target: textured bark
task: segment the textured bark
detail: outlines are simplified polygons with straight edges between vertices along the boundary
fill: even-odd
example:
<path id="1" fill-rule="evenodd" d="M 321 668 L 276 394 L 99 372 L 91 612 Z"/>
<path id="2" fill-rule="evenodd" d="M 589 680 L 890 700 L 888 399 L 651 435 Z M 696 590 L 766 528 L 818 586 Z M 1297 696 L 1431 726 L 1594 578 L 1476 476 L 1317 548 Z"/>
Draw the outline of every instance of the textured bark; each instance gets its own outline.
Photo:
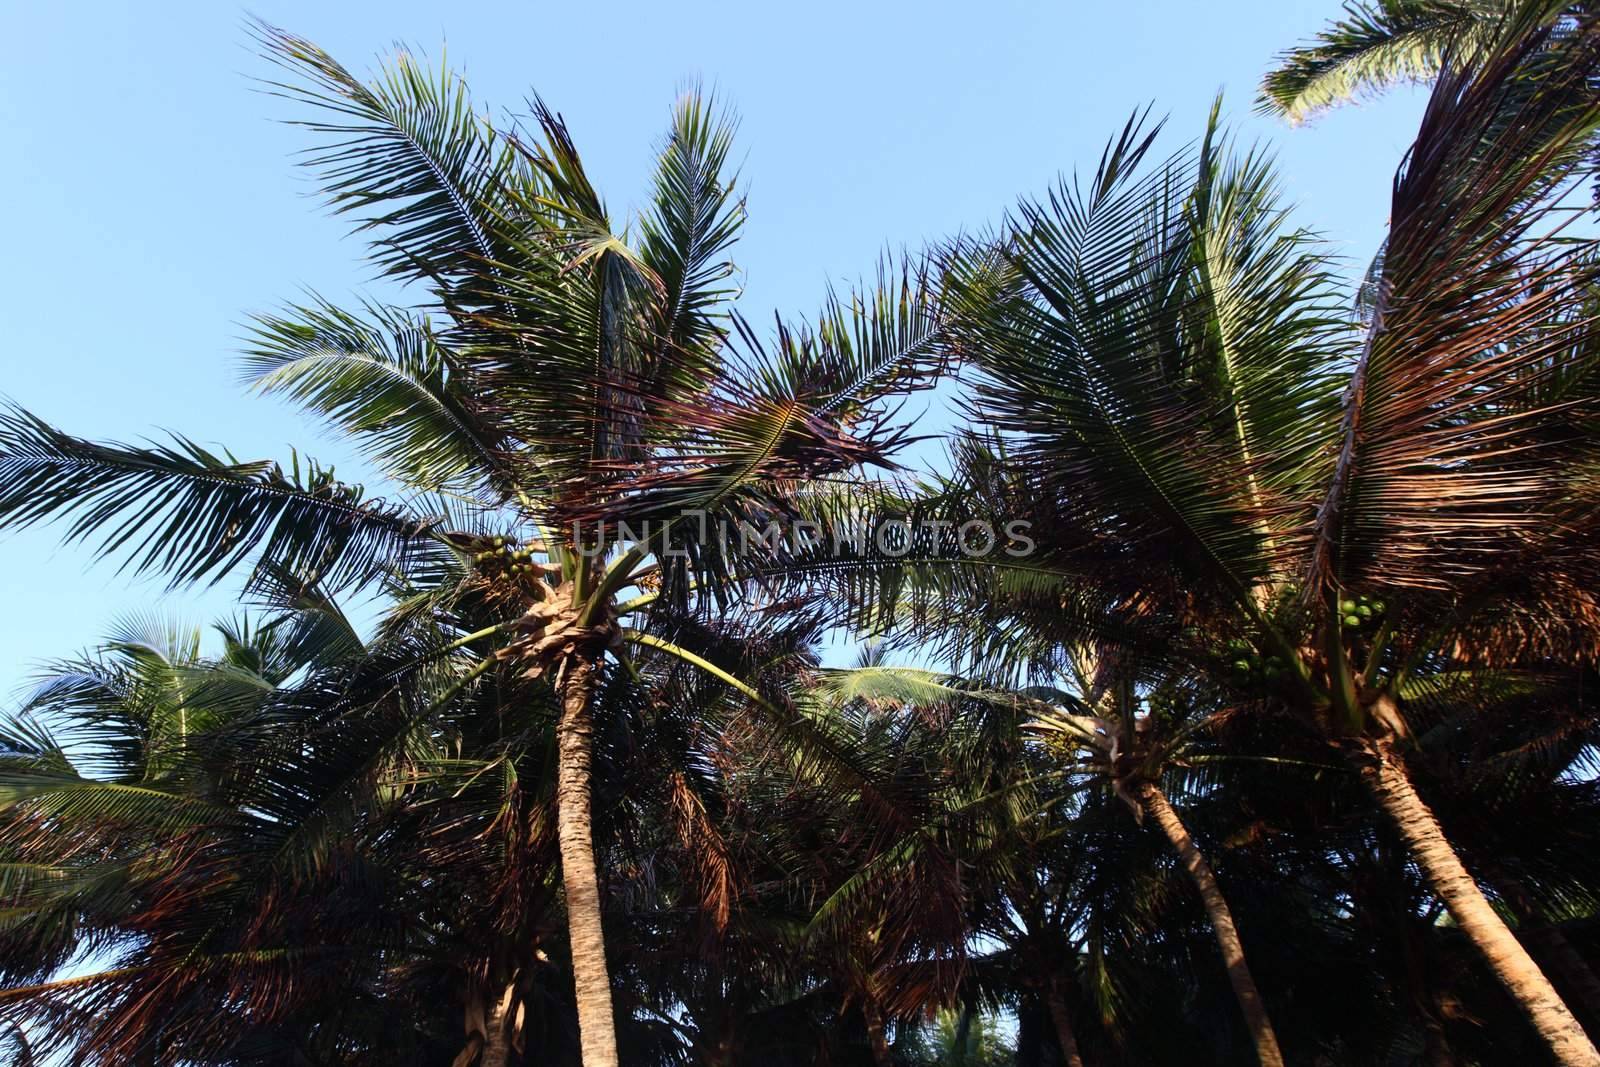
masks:
<path id="1" fill-rule="evenodd" d="M 486 1032 L 483 1050 L 479 1061 L 480 1067 L 505 1067 L 509 1060 L 512 1046 L 511 1023 L 515 986 L 511 984 L 507 986 L 500 997 L 493 1003 L 489 1005 L 485 1016 Z"/>
<path id="2" fill-rule="evenodd" d="M 1046 1001 L 1066 1067 L 1084 1067 L 1072 1025 L 1070 1012 L 1062 982 L 1057 978 L 1052 978 L 1046 990 Z"/>
<path id="3" fill-rule="evenodd" d="M 591 818 L 592 703 L 598 680 L 597 664 L 575 655 L 566 661 L 562 690 L 562 712 L 557 728 L 558 763 L 557 776 L 558 831 L 575 985 L 583 1067 L 618 1067 L 615 1025 L 602 926 L 602 909 L 596 871 Z"/>
<path id="4" fill-rule="evenodd" d="M 1563 991 L 1564 998 L 1578 1014 L 1591 1039 L 1600 1039 L 1600 978 L 1556 925 L 1533 925 L 1538 920 L 1530 917 L 1529 924 L 1519 934 L 1531 952 L 1550 973 Z"/>
<path id="5" fill-rule="evenodd" d="M 1164 795 L 1154 784 L 1146 782 L 1141 788 L 1141 798 L 1145 808 L 1170 840 L 1200 893 L 1223 957 L 1229 979 L 1250 1031 L 1261 1067 L 1283 1067 L 1283 1060 L 1275 1034 L 1248 966 L 1230 910 L 1211 869 Z"/>
<path id="6" fill-rule="evenodd" d="M 1533 897 L 1522 883 L 1502 870 L 1484 871 L 1489 884 L 1512 909 L 1518 920 L 1517 935 L 1541 967 L 1553 981 L 1563 999 L 1578 1017 L 1592 1039 L 1600 1039 L 1600 978 L 1565 936 L 1560 927 L 1545 922 Z"/>
<path id="7" fill-rule="evenodd" d="M 892 1058 L 886 1034 L 886 1024 L 882 1013 L 873 1005 L 869 1004 L 862 1006 L 872 1059 L 876 1067 L 892 1067 Z"/>
<path id="8" fill-rule="evenodd" d="M 1390 744 L 1381 740 L 1363 743 L 1364 758 L 1359 761 L 1362 778 L 1402 838 L 1429 885 L 1505 987 L 1517 999 L 1559 1063 L 1567 1067 L 1600 1067 L 1600 1054 L 1530 956 L 1493 908 L 1451 847 L 1435 817 L 1417 793 L 1404 766 Z"/>

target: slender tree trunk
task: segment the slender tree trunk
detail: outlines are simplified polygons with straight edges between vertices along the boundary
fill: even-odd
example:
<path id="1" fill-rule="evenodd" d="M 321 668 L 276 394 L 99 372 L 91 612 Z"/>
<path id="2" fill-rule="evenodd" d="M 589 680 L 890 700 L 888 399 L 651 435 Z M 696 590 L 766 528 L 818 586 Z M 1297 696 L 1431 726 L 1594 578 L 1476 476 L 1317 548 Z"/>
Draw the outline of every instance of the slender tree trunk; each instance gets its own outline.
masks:
<path id="1" fill-rule="evenodd" d="M 480 1067 L 507 1067 L 512 1047 L 512 1017 L 515 983 L 507 984 L 502 994 L 496 1001 L 488 1005 L 485 1015 L 486 1035 L 482 1053 L 478 1061 Z"/>
<path id="2" fill-rule="evenodd" d="M 1600 1054 L 1530 956 L 1489 903 L 1448 842 L 1431 811 L 1416 792 L 1401 761 L 1387 741 L 1368 741 L 1362 747 L 1367 758 L 1360 761 L 1361 776 L 1394 826 L 1435 893 L 1505 987 L 1516 998 L 1563 1067 L 1600 1067 Z"/>
<path id="3" fill-rule="evenodd" d="M 480 995 L 482 990 L 475 991 L 468 1001 L 465 1014 L 468 1036 L 465 1046 L 452 1062 L 451 1067 L 506 1067 L 513 1044 L 512 1015 L 516 984 L 515 979 L 508 981 L 498 996 L 486 1002 Z"/>
<path id="4" fill-rule="evenodd" d="M 598 680 L 598 664 L 579 655 L 566 659 L 561 715 L 557 728 L 558 765 L 557 776 L 558 833 L 574 974 L 583 1067 L 618 1067 L 615 1025 L 603 935 L 601 902 L 597 880 L 591 818 L 592 703 Z"/>
<path id="5" fill-rule="evenodd" d="M 1592 1039 L 1600 1039 L 1600 978 L 1565 936 L 1560 927 L 1545 921 L 1531 895 L 1519 881 L 1500 870 L 1485 872 L 1488 883 L 1509 904 L 1519 923 L 1517 935 L 1557 987 L 1563 999 L 1579 1018 Z"/>
<path id="6" fill-rule="evenodd" d="M 1223 956 L 1228 976 L 1253 1038 L 1258 1058 L 1263 1067 L 1283 1067 L 1283 1060 L 1274 1031 L 1247 965 L 1231 912 L 1209 865 L 1190 837 L 1178 816 L 1158 787 L 1148 782 L 1141 788 L 1141 798 L 1146 809 L 1171 842 L 1200 893 Z"/>
<path id="7" fill-rule="evenodd" d="M 1071 1016 L 1062 982 L 1058 976 L 1052 976 L 1047 984 L 1045 996 L 1050 1015 L 1054 1025 L 1058 1042 L 1067 1067 L 1084 1067 L 1071 1022 Z"/>
<path id="8" fill-rule="evenodd" d="M 863 1011 L 872 1059 L 876 1067 L 892 1067 L 892 1059 L 886 1033 L 886 1023 L 880 1010 L 873 1004 L 863 1003 Z"/>
<path id="9" fill-rule="evenodd" d="M 1519 932 L 1522 940 L 1549 971 L 1564 990 L 1564 999 L 1574 1006 L 1592 1039 L 1600 1039 L 1600 979 L 1557 925 L 1535 925 L 1536 917 L 1531 917 L 1529 925 Z"/>

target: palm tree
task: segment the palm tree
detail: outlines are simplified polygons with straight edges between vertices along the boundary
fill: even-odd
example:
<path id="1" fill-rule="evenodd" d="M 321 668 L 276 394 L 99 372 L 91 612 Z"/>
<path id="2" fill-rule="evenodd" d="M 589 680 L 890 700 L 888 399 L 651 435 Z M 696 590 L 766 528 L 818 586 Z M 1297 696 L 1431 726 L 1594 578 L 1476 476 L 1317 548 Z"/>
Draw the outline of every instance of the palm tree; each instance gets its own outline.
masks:
<path id="1" fill-rule="evenodd" d="M 1072 979 L 1060 961 L 1075 954 L 1074 908 L 1042 895 L 1038 878 L 1050 836 L 1060 830 L 1044 813 L 1068 800 L 1084 781 L 1101 783 L 1128 806 L 1141 823 L 1148 816 L 1174 849 L 1203 902 L 1238 1002 L 1262 1061 L 1282 1063 L 1277 1039 L 1244 956 L 1232 914 L 1210 866 L 1160 786 L 1162 778 L 1189 761 L 1221 758 L 1192 753 L 1195 738 L 1211 721 L 1172 702 L 1173 685 L 1165 687 L 1160 716 L 1142 712 L 1130 684 L 1117 681 L 1113 660 L 1098 658 L 1091 649 L 1076 649 L 1070 659 L 1077 695 L 1044 685 L 1009 693 L 925 670 L 873 666 L 837 673 L 828 684 L 855 699 L 876 703 L 905 702 L 922 718 L 949 720 L 945 759 L 963 759 L 963 776 L 975 793 L 1008 796 L 1011 802 L 998 810 L 1011 815 L 965 836 L 981 844 L 978 851 L 957 850 L 962 861 L 993 883 L 995 912 L 978 925 L 978 935 L 1005 943 L 1024 969 L 1032 972 L 1067 1067 L 1083 1064 L 1065 992 Z M 1020 729 L 1051 740 L 1051 756 L 1038 766 L 1023 758 Z M 995 717 L 1010 720 L 1010 730 L 995 731 Z"/>
<path id="2" fill-rule="evenodd" d="M 1555 983 L 1593 1038 L 1600 1035 L 1600 980 L 1566 933 L 1596 911 L 1588 810 L 1595 794 L 1590 772 L 1598 742 L 1591 698 L 1592 672 L 1551 664 L 1541 668 L 1530 664 L 1519 670 L 1448 673 L 1413 680 L 1404 696 L 1418 726 L 1417 763 L 1435 807 L 1450 814 L 1456 843 L 1517 922 L 1518 936 Z"/>
<path id="3" fill-rule="evenodd" d="M 1163 704 L 1161 715 L 1141 713 L 1130 675 L 1118 679 L 1114 658 L 1101 659 L 1088 651 L 1078 649 L 1074 659 L 1081 698 L 1058 692 L 1039 695 L 1060 706 L 1040 713 L 1033 726 L 1062 740 L 1067 763 L 1075 770 L 1103 778 L 1141 822 L 1148 816 L 1172 846 L 1200 896 L 1222 955 L 1238 1003 L 1251 1032 L 1258 1058 L 1263 1064 L 1282 1065 L 1283 1059 L 1278 1040 L 1245 955 L 1232 912 L 1210 865 L 1161 787 L 1161 775 L 1183 759 L 1185 742 L 1210 724 L 1205 716 L 1193 716 L 1187 723 L 1172 703 Z"/>
<path id="4" fill-rule="evenodd" d="M 1594 349 L 1588 324 L 1595 248 L 1585 235 L 1552 232 L 1583 207 L 1572 198 L 1600 112 L 1592 91 L 1600 43 L 1592 16 L 1555 26 L 1538 10 L 1520 14 L 1472 65 L 1443 74 L 1396 186 L 1389 243 L 1362 317 L 1350 314 L 1314 241 L 1286 226 L 1265 163 L 1253 154 L 1232 160 L 1211 134 L 1196 153 L 1145 170 L 1154 134 L 1131 122 L 1090 179 L 1020 206 L 1001 245 L 966 249 L 952 260 L 952 288 L 963 293 L 957 347 L 974 365 L 974 412 L 999 438 L 987 460 L 968 464 L 965 508 L 1033 519 L 1039 550 L 1022 565 L 971 566 L 945 541 L 893 559 L 863 553 L 840 588 L 862 598 L 891 581 L 921 586 L 895 597 L 932 624 L 962 613 L 991 646 L 949 649 L 978 658 L 1010 644 L 1032 660 L 1093 640 L 1136 650 L 1135 660 L 1210 677 L 1262 708 L 1287 708 L 1342 750 L 1454 919 L 1563 1064 L 1600 1064 L 1600 1055 L 1469 873 L 1413 785 L 1406 755 L 1411 736 L 1400 688 L 1415 675 L 1541 659 L 1572 663 L 1595 646 L 1588 596 Z M 1242 642 L 1235 666 L 1212 642 Z"/>
<path id="5" fill-rule="evenodd" d="M 260 626 L 228 628 L 222 657 L 200 657 L 196 631 L 174 637 L 128 628 L 100 653 L 61 664 L 5 729 L 7 757 L 0 761 L 0 847 L 7 859 L 0 966 L 13 987 L 0 992 L 0 1011 L 40 1028 L 40 1039 L 84 1059 L 225 1062 L 275 1057 L 322 1062 L 440 1059 L 497 1066 L 518 1061 L 524 1047 L 559 1062 L 572 1053 L 569 944 L 560 935 L 554 781 L 556 702 L 547 684 L 519 677 L 514 662 L 463 685 L 485 653 L 482 637 L 463 645 L 453 635 L 476 624 L 466 618 L 392 611 L 374 641 L 363 645 L 332 604 L 292 582 L 278 589 L 300 606 Z M 609 735 L 598 744 L 596 789 L 605 802 L 597 829 L 629 926 L 612 955 L 622 963 L 625 997 L 639 974 L 668 988 L 667 1002 L 695 1003 L 681 971 L 667 966 L 650 929 L 663 924 L 727 962 L 781 955 L 731 919 L 749 863 L 735 842 L 761 836 L 723 823 L 730 781 L 758 772 L 766 747 L 810 761 L 814 776 L 830 773 L 795 722 L 783 722 L 775 687 L 793 672 L 812 631 L 762 623 L 759 637 L 726 632 L 726 619 L 713 628 L 681 626 L 673 642 L 733 677 L 756 679 L 772 714 L 752 724 L 749 698 L 710 673 L 649 649 L 608 680 L 596 707 Z M 646 1001 L 628 1002 L 620 1044 L 631 1062 L 678 1062 L 675 1042 L 662 1046 L 639 1016 Z M 753 770 L 727 764 L 726 735 L 768 726 L 769 744 L 740 746 Z M 89 952 L 95 966 L 66 979 L 54 972 Z M 676 879 L 640 869 L 665 852 Z"/>
<path id="6" fill-rule="evenodd" d="M 8 861 L 4 944 L 5 1011 L 36 1025 L 36 1044 L 119 1062 L 161 1062 L 180 1052 L 201 1061 L 220 1048 L 278 1050 L 289 1059 L 314 1054 L 330 1032 L 397 1057 L 448 1055 L 451 1022 L 428 1010 L 405 1012 L 419 1002 L 373 962 L 421 934 L 436 906 L 404 884 L 404 853 L 386 849 L 379 814 L 330 843 L 326 812 L 305 787 L 316 783 L 290 761 L 263 775 L 287 749 L 263 743 L 270 734 L 289 735 L 298 747 L 312 736 L 287 727 L 276 702 L 295 690 L 291 680 L 354 635 L 336 612 L 309 608 L 259 624 L 246 619 L 217 625 L 224 647 L 218 656 L 201 655 L 201 630 L 152 620 L 132 619 L 96 652 L 54 665 L 19 713 L 7 720 L 0 786 L 5 808 L 0 840 Z M 61 978 L 56 972 L 75 959 L 81 973 Z M 302 819 L 282 818 L 297 795 Z"/>
<path id="7" fill-rule="evenodd" d="M 272 88 L 312 110 L 299 124 L 324 139 L 307 157 L 336 212 L 353 213 L 379 271 L 425 295 L 414 309 L 369 304 L 348 312 L 320 299 L 259 320 L 245 363 L 258 390 L 286 394 L 355 438 L 378 468 L 408 494 L 404 503 L 368 499 L 312 461 L 243 463 L 183 439 L 143 448 L 91 442 L 59 431 L 17 408 L 0 417 L 0 521 L 10 528 L 70 515 L 69 538 L 103 537 L 99 546 L 176 583 L 220 576 L 244 563 L 306 575 L 334 592 L 383 579 L 415 588 L 417 600 L 470 597 L 488 606 L 494 621 L 458 640 L 484 653 L 457 681 L 465 688 L 501 663 L 552 690 L 559 705 L 556 816 L 585 1065 L 618 1062 L 592 836 L 591 784 L 596 698 L 630 646 L 719 669 L 661 635 L 651 618 L 709 608 L 732 594 L 723 529 L 740 521 L 764 528 L 796 486 L 881 461 L 899 439 L 872 401 L 887 389 L 916 384 L 928 369 L 939 324 L 917 271 L 885 272 L 875 293 L 829 302 L 816 326 L 784 326 L 769 346 L 727 311 L 732 268 L 726 256 L 745 214 L 727 170 L 733 122 L 697 93 L 681 100 L 655 172 L 652 203 L 634 227 L 615 227 L 560 118 L 535 99 L 532 131 L 480 117 L 459 80 L 404 55 L 365 83 L 309 42 L 263 24 L 258 33 L 269 55 L 298 78 Z"/>

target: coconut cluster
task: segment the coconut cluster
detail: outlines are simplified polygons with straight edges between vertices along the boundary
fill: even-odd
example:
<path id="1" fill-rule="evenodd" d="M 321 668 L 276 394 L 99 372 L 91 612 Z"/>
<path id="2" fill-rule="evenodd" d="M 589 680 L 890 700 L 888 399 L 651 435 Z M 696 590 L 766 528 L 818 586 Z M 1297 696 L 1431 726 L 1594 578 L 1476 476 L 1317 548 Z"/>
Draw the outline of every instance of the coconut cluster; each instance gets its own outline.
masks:
<path id="1" fill-rule="evenodd" d="M 1231 659 L 1230 667 L 1236 681 L 1241 683 L 1257 681 L 1275 682 L 1284 677 L 1290 668 L 1288 661 L 1277 655 L 1262 656 L 1251 643 L 1241 638 L 1235 638 L 1226 644 L 1226 653 Z"/>
<path id="2" fill-rule="evenodd" d="M 1343 599 L 1339 605 L 1341 626 L 1348 630 L 1365 630 L 1380 623 L 1385 610 L 1385 602 L 1364 596 L 1358 596 L 1353 599 Z"/>
<path id="3" fill-rule="evenodd" d="M 486 576 L 501 575 L 519 577 L 545 573 L 547 569 L 545 565 L 534 560 L 532 550 L 502 536 L 496 536 L 481 543 L 486 547 L 472 555 L 472 562 L 477 570 Z"/>

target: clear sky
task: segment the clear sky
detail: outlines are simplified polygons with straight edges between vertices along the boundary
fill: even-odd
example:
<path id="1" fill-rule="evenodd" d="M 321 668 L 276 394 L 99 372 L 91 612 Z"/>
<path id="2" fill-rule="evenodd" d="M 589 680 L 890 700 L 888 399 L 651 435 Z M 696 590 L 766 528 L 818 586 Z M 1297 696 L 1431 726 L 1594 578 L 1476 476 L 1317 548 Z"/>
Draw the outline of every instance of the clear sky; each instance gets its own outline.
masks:
<path id="1" fill-rule="evenodd" d="M 1141 105 L 1169 115 L 1168 146 L 1196 137 L 1219 88 L 1236 132 L 1275 147 L 1285 188 L 1303 223 L 1322 231 L 1359 271 L 1383 234 L 1391 176 L 1414 131 L 1421 95 L 1409 91 L 1293 131 L 1253 114 L 1253 87 L 1273 55 L 1338 12 L 1337 0 L 1145 0 L 1141 3 L 815 0 L 801 4 L 618 0 L 609 4 L 257 0 L 252 13 L 316 41 L 357 71 L 397 40 L 464 69 L 481 105 L 517 110 L 531 88 L 564 114 L 614 214 L 638 203 L 677 88 L 698 78 L 739 109 L 751 218 L 736 256 L 746 273 L 745 315 L 759 322 L 812 310 L 827 284 L 869 273 L 883 248 L 913 247 L 992 222 L 1019 193 L 1042 192 L 1059 172 L 1092 168 L 1106 139 Z M 236 384 L 234 354 L 245 314 L 274 308 L 310 287 L 340 302 L 370 282 L 342 222 L 328 218 L 289 159 L 304 137 L 274 121 L 293 110 L 251 88 L 270 68 L 251 52 L 242 9 L 223 3 L 9 3 L 0 4 L 6 59 L 0 66 L 0 186 L 8 249 L 0 265 L 0 392 L 75 434 L 128 440 L 167 427 L 249 459 L 287 457 L 291 443 L 350 472 L 360 467 L 287 406 L 246 395 Z M 47 529 L 0 535 L 0 704 L 42 660 L 84 647 L 127 611 L 156 609 L 204 619 L 230 610 L 232 587 L 166 594 L 160 582 L 130 579 Z"/>

